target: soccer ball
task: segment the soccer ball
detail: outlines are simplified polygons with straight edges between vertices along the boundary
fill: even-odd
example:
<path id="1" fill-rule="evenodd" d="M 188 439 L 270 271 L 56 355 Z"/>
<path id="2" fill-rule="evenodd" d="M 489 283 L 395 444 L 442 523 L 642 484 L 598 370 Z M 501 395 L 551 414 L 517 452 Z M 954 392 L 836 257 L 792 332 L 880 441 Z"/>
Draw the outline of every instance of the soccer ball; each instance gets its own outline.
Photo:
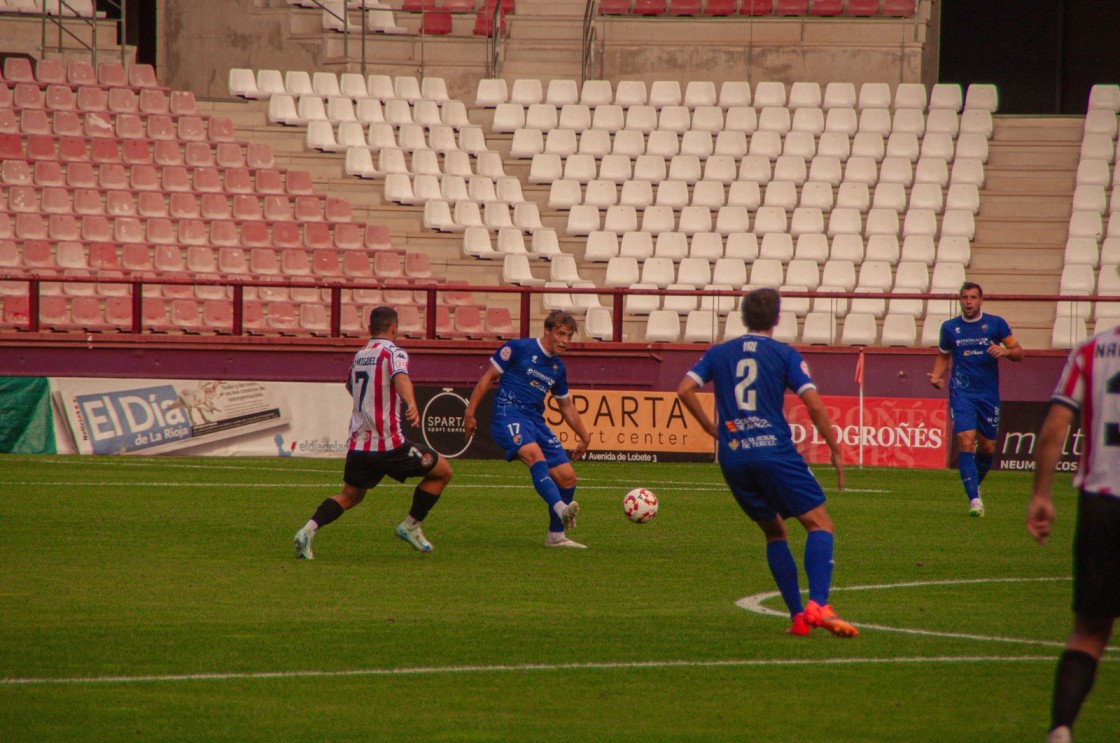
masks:
<path id="1" fill-rule="evenodd" d="M 635 488 L 628 492 L 624 497 L 622 504 L 625 515 L 635 523 L 642 524 L 651 520 L 656 516 L 659 504 L 657 496 L 650 490 L 643 488 Z"/>

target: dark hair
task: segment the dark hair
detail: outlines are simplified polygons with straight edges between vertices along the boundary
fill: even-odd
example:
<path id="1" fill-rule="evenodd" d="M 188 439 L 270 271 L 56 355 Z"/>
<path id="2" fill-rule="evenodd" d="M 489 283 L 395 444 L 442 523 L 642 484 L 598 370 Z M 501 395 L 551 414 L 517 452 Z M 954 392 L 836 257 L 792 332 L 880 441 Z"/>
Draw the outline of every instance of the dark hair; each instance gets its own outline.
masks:
<path id="1" fill-rule="evenodd" d="M 546 318 L 544 324 L 545 330 L 551 330 L 557 327 L 562 327 L 570 329 L 573 334 L 578 333 L 578 325 L 576 320 L 569 312 L 562 310 L 553 310 Z"/>
<path id="2" fill-rule="evenodd" d="M 967 290 L 975 289 L 977 291 L 980 298 L 983 298 L 983 291 L 980 285 L 978 283 L 967 281 L 961 285 L 960 290 L 960 294 Z"/>
<path id="3" fill-rule="evenodd" d="M 743 298 L 741 306 L 742 318 L 748 330 L 761 331 L 769 330 L 777 324 L 780 310 L 780 297 L 778 292 L 771 288 L 761 288 L 748 292 Z"/>
<path id="4" fill-rule="evenodd" d="M 372 309 L 370 313 L 369 328 L 371 337 L 377 337 L 386 333 L 392 326 L 398 322 L 398 313 L 393 307 L 385 306 L 379 306 Z"/>

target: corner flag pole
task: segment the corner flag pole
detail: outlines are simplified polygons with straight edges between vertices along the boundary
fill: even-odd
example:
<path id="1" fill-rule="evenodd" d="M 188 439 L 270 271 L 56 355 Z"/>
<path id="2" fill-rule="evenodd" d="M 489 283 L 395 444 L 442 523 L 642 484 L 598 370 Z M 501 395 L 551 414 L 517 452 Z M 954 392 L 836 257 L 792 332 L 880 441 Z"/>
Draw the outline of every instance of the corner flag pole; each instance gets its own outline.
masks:
<path id="1" fill-rule="evenodd" d="M 858 437 L 859 443 L 859 464 L 862 468 L 864 461 L 864 361 L 864 349 L 861 347 L 856 365 L 855 376 L 855 380 L 859 387 Z"/>

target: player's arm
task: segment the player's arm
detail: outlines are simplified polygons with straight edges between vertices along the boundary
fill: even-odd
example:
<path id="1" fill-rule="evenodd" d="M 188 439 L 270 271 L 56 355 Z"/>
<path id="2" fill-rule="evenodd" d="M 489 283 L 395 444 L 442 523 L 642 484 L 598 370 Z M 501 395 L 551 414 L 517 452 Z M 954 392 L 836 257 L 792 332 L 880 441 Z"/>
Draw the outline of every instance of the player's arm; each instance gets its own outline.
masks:
<path id="1" fill-rule="evenodd" d="M 939 352 L 934 362 L 933 370 L 927 374 L 932 386 L 937 389 L 942 389 L 945 375 L 950 365 L 950 354 L 945 352 Z"/>
<path id="2" fill-rule="evenodd" d="M 420 416 L 415 399 L 414 388 L 409 375 L 403 372 L 398 372 L 392 376 L 392 383 L 397 394 L 401 400 L 406 420 L 415 427 L 419 427 L 420 423 Z"/>
<path id="3" fill-rule="evenodd" d="M 501 374 L 491 363 L 473 390 L 464 415 L 464 430 L 467 437 L 473 436 L 477 428 L 476 412 L 481 401 Z"/>
<path id="4" fill-rule="evenodd" d="M 1075 417 L 1075 412 L 1068 406 L 1060 403 L 1052 402 L 1041 429 L 1035 451 L 1035 468 L 1031 499 L 1028 506 L 1027 519 L 1027 527 L 1030 534 L 1041 544 L 1045 543 L 1051 531 L 1051 525 L 1055 516 L 1052 500 L 1052 485 L 1054 472 L 1060 456 L 1062 444 Z"/>
<path id="5" fill-rule="evenodd" d="M 590 438 L 579 413 L 575 407 L 570 396 L 562 398 L 557 398 L 558 409 L 563 419 L 577 436 L 576 446 L 572 457 L 573 461 L 578 461 L 588 449 Z"/>
<path id="6" fill-rule="evenodd" d="M 842 454 L 839 444 L 826 409 L 816 389 L 810 387 L 801 392 L 800 396 L 806 407 L 811 420 L 819 434 L 829 447 L 831 464 L 836 468 L 838 482 L 838 489 L 843 491 L 845 482 Z"/>
<path id="7" fill-rule="evenodd" d="M 686 409 L 701 426 L 713 439 L 717 438 L 717 430 L 715 424 L 708 416 L 700 402 L 697 392 L 700 386 L 692 377 L 686 375 L 679 384 L 677 392 L 679 398 Z"/>
<path id="8" fill-rule="evenodd" d="M 1024 352 L 1022 347 L 1014 336 L 1009 335 L 1002 340 L 1000 344 L 991 344 L 988 350 L 988 354 L 994 358 L 1005 358 L 1013 362 L 1020 362 L 1023 358 Z"/>

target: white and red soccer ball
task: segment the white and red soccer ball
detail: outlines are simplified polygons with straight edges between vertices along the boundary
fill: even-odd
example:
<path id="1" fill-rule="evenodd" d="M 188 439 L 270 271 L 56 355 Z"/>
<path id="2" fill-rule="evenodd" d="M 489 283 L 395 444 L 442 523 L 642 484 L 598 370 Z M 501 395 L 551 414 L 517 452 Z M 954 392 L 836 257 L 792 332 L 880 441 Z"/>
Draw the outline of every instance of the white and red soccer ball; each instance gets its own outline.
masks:
<path id="1" fill-rule="evenodd" d="M 657 496 L 651 491 L 645 488 L 636 488 L 631 490 L 624 496 L 622 504 L 625 515 L 635 523 L 642 524 L 651 520 L 656 516 L 659 505 Z"/>

